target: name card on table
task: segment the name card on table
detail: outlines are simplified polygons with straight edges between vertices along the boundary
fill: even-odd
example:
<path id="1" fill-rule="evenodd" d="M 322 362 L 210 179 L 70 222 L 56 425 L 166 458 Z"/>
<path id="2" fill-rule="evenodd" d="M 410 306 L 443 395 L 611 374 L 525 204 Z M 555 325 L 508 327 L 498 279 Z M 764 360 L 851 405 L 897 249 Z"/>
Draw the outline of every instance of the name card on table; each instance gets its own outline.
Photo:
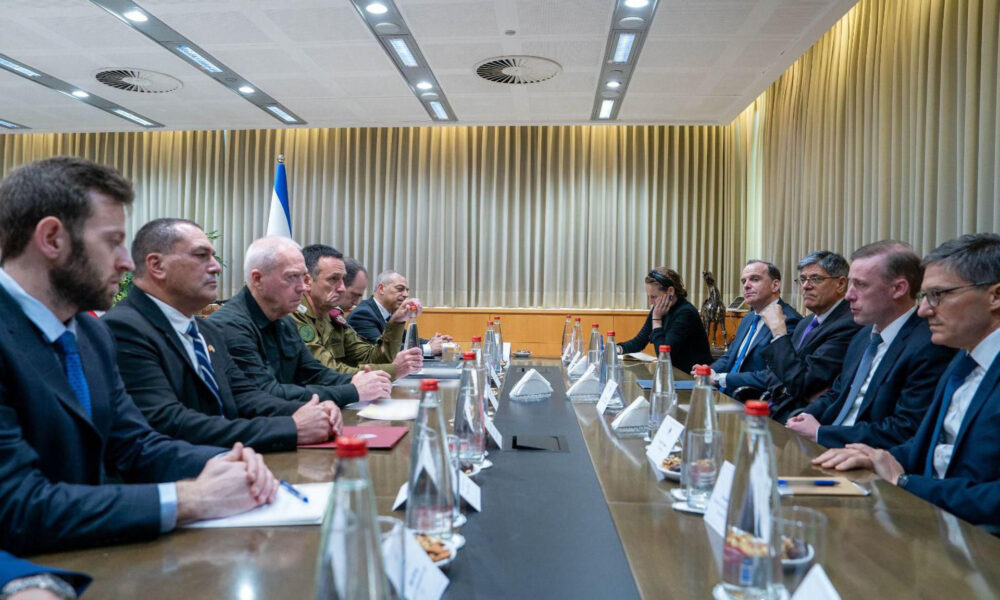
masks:
<path id="1" fill-rule="evenodd" d="M 597 404 L 597 413 L 603 415 L 611 403 L 615 398 L 615 394 L 618 388 L 617 383 L 613 380 L 609 379 L 604 388 Z"/>
<path id="2" fill-rule="evenodd" d="M 684 425 L 667 415 L 656 433 L 646 451 L 646 455 L 653 466 L 657 479 L 661 481 L 666 478 L 659 467 L 667 457 L 684 431 Z"/>
<path id="3" fill-rule="evenodd" d="M 821 565 L 816 563 L 809 571 L 803 579 L 793 595 L 790 600 L 841 600 L 841 597 L 829 579 Z"/>
<path id="4" fill-rule="evenodd" d="M 408 482 L 404 482 L 399 489 L 395 498 L 392 509 L 395 510 L 399 509 L 406 502 L 408 495 Z"/>
<path id="5" fill-rule="evenodd" d="M 461 498 L 465 500 L 467 504 L 477 512 L 481 512 L 481 488 L 467 475 L 460 471 L 459 474 L 459 491 Z"/>
<path id="6" fill-rule="evenodd" d="M 493 407 L 494 411 L 498 410 L 499 404 L 497 397 L 491 386 L 486 386 L 486 397 L 490 405 Z"/>
<path id="7" fill-rule="evenodd" d="M 493 422 L 493 420 L 487 415 L 484 420 L 486 430 L 490 438 L 496 445 L 497 448 L 502 449 L 503 445 L 502 435 Z"/>
<path id="8" fill-rule="evenodd" d="M 708 525 L 725 540 L 725 528 L 730 494 L 736 467 L 730 461 L 725 461 L 720 469 L 703 518 Z"/>
<path id="9" fill-rule="evenodd" d="M 388 544 L 383 544 L 382 551 L 387 573 L 396 589 L 400 588 L 392 579 L 399 570 L 398 562 L 405 556 L 405 600 L 439 600 L 449 584 L 449 580 L 433 562 L 416 540 L 411 530 L 405 528 L 403 538 L 404 547 L 402 552 L 387 549 Z M 389 547 L 394 548 L 395 544 Z"/>

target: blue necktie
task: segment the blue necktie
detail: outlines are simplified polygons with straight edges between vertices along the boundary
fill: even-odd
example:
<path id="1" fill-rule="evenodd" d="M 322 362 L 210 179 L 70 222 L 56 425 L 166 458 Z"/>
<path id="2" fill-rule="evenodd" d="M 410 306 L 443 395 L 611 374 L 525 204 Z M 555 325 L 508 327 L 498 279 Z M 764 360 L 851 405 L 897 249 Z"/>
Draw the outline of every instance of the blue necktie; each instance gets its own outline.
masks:
<path id="1" fill-rule="evenodd" d="M 878 347 L 883 341 L 881 335 L 873 331 L 869 344 L 866 348 L 855 374 L 848 396 L 845 403 L 837 417 L 832 424 L 836 426 L 840 426 L 849 414 L 857 398 L 861 388 L 871 369 Z"/>
<path id="2" fill-rule="evenodd" d="M 758 314 L 754 313 L 750 318 L 750 324 L 747 330 L 747 333 L 744 339 L 746 341 L 741 346 L 736 359 L 730 371 L 731 372 L 739 372 L 741 367 L 748 352 L 760 318 Z"/>
<path id="3" fill-rule="evenodd" d="M 92 417 L 90 395 L 75 337 L 71 331 L 67 330 L 54 343 L 62 356 L 64 367 L 68 381 L 79 403 L 88 417 Z"/>
<path id="4" fill-rule="evenodd" d="M 977 366 L 976 362 L 967 351 L 963 351 L 961 358 L 949 377 L 945 387 L 939 412 L 937 416 L 935 428 L 925 461 L 925 475 L 930 476 L 933 472 L 933 459 L 934 451 L 938 443 L 944 420 L 952 400 L 953 395 Z"/>
<path id="5" fill-rule="evenodd" d="M 810 322 L 803 333 L 795 347 L 796 350 L 800 349 L 803 344 L 804 340 L 809 334 L 813 329 L 817 328 L 820 324 L 818 318 L 814 317 Z"/>
<path id="6" fill-rule="evenodd" d="M 214 370 L 197 329 L 195 323 L 191 322 L 186 332 L 192 341 L 198 364 L 198 371 L 201 377 L 215 397 L 219 405 L 220 414 L 225 414 L 222 406 L 219 389 L 215 376 Z"/>

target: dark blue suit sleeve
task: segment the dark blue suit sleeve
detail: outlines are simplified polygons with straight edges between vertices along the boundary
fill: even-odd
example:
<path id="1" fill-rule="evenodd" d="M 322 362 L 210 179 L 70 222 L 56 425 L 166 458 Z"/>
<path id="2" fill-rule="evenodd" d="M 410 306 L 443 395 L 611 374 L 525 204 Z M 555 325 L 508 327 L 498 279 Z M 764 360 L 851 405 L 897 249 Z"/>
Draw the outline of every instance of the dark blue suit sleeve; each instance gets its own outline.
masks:
<path id="1" fill-rule="evenodd" d="M 370 307 L 366 304 L 360 304 L 351 313 L 347 319 L 348 323 L 362 339 L 376 345 L 381 337 L 382 333 L 379 327 L 379 322 L 377 316 L 373 314 Z"/>
<path id="2" fill-rule="evenodd" d="M 16 557 L 4 551 L 0 551 L 0 588 L 13 580 L 46 573 L 56 576 L 68 582 L 76 591 L 78 595 L 82 594 L 93 578 L 85 574 L 67 571 L 38 565 Z"/>

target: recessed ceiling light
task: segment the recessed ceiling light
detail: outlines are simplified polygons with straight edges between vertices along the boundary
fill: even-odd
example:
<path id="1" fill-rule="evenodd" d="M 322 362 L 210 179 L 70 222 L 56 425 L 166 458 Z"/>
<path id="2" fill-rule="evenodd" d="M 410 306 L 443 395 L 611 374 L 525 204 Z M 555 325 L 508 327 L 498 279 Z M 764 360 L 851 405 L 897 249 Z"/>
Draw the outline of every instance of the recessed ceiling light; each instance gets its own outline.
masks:
<path id="1" fill-rule="evenodd" d="M 75 91 L 71 92 L 72 96 L 79 98 L 86 98 L 90 96 L 90 94 L 84 91 L 80 90 L 73 90 Z"/>
<path id="2" fill-rule="evenodd" d="M 372 14 L 377 15 L 385 14 L 389 9 L 383 4 L 379 2 L 372 2 L 366 6 L 366 11 Z"/>
<path id="3" fill-rule="evenodd" d="M 297 119 L 285 111 L 280 107 L 276 105 L 269 105 L 265 108 L 280 118 L 284 121 L 290 123 L 297 123 L 299 119 Z"/>
<path id="4" fill-rule="evenodd" d="M 12 61 L 0 57 L 0 66 L 1 66 L 9 70 L 25 76 L 34 78 L 41 77 L 40 74 Z"/>
<path id="5" fill-rule="evenodd" d="M 23 127 L 15 123 L 8 121 L 4 120 L 0 120 L 0 126 L 9 129 L 19 129 Z"/>
<path id="6" fill-rule="evenodd" d="M 612 110 L 614 106 L 614 100 L 602 100 L 600 111 L 598 117 L 601 119 L 607 119 L 610 117 Z"/>
<path id="7" fill-rule="evenodd" d="M 238 88 L 238 91 L 243 94 L 251 94 L 255 92 L 255 90 L 252 86 L 245 85 Z"/>
<path id="8" fill-rule="evenodd" d="M 119 108 L 112 111 L 122 117 L 147 127 L 154 126 L 154 124 L 149 121 L 131 113 L 125 110 Z"/>
<path id="9" fill-rule="evenodd" d="M 612 89 L 616 89 L 620 87 L 621 86 L 621 82 L 612 80 L 606 83 L 606 87 Z"/>
<path id="10" fill-rule="evenodd" d="M 626 7 L 633 8 L 641 8 L 645 7 L 649 4 L 649 0 L 625 0 L 624 3 Z"/>
<path id="11" fill-rule="evenodd" d="M 211 73 L 221 73 L 222 71 L 219 67 L 210 62 L 196 51 L 186 45 L 178 45 L 176 50 L 194 62 L 202 68 Z"/>
<path id="12" fill-rule="evenodd" d="M 428 90 L 434 87 L 433 86 L 430 82 L 424 81 L 422 81 L 418 83 L 417 82 L 416 87 L 421 90 Z"/>
<path id="13" fill-rule="evenodd" d="M 410 67 L 416 67 L 418 64 L 405 39 L 396 37 L 389 40 L 390 45 L 403 65 Z"/>
<path id="14" fill-rule="evenodd" d="M 429 103 L 432 110 L 437 118 L 444 120 L 446 120 L 449 118 L 447 112 L 441 103 L 436 101 L 434 101 Z"/>
<path id="15" fill-rule="evenodd" d="M 140 23 L 148 21 L 148 17 L 142 12 L 136 9 L 132 9 L 122 13 L 124 17 L 131 21 L 135 22 Z"/>
<path id="16" fill-rule="evenodd" d="M 629 59 L 634 42 L 636 38 L 636 34 L 632 33 L 620 33 L 618 39 L 613 58 L 613 63 L 627 63 Z"/>

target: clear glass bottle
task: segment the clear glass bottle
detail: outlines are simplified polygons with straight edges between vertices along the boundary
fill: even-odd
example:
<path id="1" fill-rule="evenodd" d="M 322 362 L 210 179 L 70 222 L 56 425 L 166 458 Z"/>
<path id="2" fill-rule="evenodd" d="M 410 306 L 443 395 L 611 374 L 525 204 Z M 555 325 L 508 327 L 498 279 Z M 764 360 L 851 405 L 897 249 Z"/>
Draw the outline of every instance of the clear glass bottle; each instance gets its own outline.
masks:
<path id="1" fill-rule="evenodd" d="M 367 449 L 365 440 L 343 435 L 338 440 L 336 452 L 338 459 L 334 474 L 333 490 L 329 498 L 325 512 L 316 573 L 316 600 L 349 598 L 355 599 L 388 599 L 392 597 L 391 585 L 386 577 L 383 564 L 374 493 L 367 465 Z"/>
<path id="2" fill-rule="evenodd" d="M 417 324 L 417 307 L 410 307 L 410 313 L 407 320 L 404 338 L 404 350 L 420 346 Z"/>
<path id="3" fill-rule="evenodd" d="M 659 345 L 658 350 L 658 355 L 651 396 L 649 419 L 649 438 L 655 436 L 666 415 L 677 419 L 677 399 L 675 388 L 674 376 L 669 345 Z"/>
<path id="4" fill-rule="evenodd" d="M 470 350 L 475 356 L 477 366 L 482 366 L 484 361 L 483 350 L 482 336 L 473 336 L 471 339 L 471 345 Z"/>
<path id="5" fill-rule="evenodd" d="M 578 352 L 580 356 L 584 356 L 585 350 L 582 329 L 581 318 L 577 317 L 574 321 L 573 328 L 573 353 L 575 356 Z"/>
<path id="6" fill-rule="evenodd" d="M 618 384 L 613 397 L 611 401 L 604 412 L 609 413 L 618 412 L 624 408 L 623 386 L 624 384 L 624 368 L 617 353 L 617 348 L 614 331 L 606 331 L 607 336 L 604 349 L 604 358 L 601 364 L 604 378 L 601 382 L 602 391 L 608 381 L 613 381 Z"/>
<path id="7" fill-rule="evenodd" d="M 598 323 L 593 323 L 589 340 L 587 354 L 589 364 L 594 365 L 599 372 L 602 358 L 602 354 L 604 343 L 603 337 L 600 332 Z"/>
<path id="8" fill-rule="evenodd" d="M 497 358 L 496 362 L 498 371 L 505 370 L 507 362 L 504 358 L 504 338 L 501 324 L 501 320 L 499 316 L 494 317 L 495 342 L 497 349 Z"/>
<path id="9" fill-rule="evenodd" d="M 620 358 L 617 352 L 617 345 L 615 339 L 615 331 L 608 331 L 604 346 L 603 360 L 598 363 L 598 371 L 601 388 L 603 389 L 609 377 L 609 372 L 615 370 L 620 364 Z M 613 373 L 611 378 L 614 379 Z"/>
<path id="10" fill-rule="evenodd" d="M 496 336 L 492 320 L 489 320 L 483 338 L 484 363 L 488 370 L 497 371 L 497 366 L 496 341 Z"/>
<path id="11" fill-rule="evenodd" d="M 567 313 L 565 320 L 560 343 L 560 348 L 563 366 L 568 364 L 572 357 L 571 341 L 572 327 L 572 316 Z"/>
<path id="12" fill-rule="evenodd" d="M 778 521 L 780 513 L 780 499 L 776 466 L 771 435 L 768 426 L 769 405 L 762 401 L 747 401 L 745 407 L 744 424 L 736 457 L 735 468 L 727 515 L 723 556 L 723 589 L 728 597 L 739 600 L 760 600 L 778 597 L 777 591 L 781 583 L 781 536 Z"/>
<path id="13" fill-rule="evenodd" d="M 412 433 L 406 512 L 406 527 L 417 532 L 450 538 L 452 531 L 453 497 L 453 479 L 448 451 L 444 416 L 438 392 L 438 381 L 434 379 L 423 379 L 420 388 L 422 393 Z"/>
<path id="14" fill-rule="evenodd" d="M 700 429 L 718 431 L 718 420 L 715 403 L 714 391 L 710 383 L 711 369 L 708 365 L 699 365 L 696 369 L 695 383 L 692 391 L 690 403 L 685 423 L 685 430 Z"/>
<path id="15" fill-rule="evenodd" d="M 470 352 L 464 354 L 454 421 L 453 429 L 458 441 L 458 457 L 462 469 L 471 464 L 481 464 L 484 458 L 485 444 L 485 401 L 475 363 L 475 355 Z"/>

